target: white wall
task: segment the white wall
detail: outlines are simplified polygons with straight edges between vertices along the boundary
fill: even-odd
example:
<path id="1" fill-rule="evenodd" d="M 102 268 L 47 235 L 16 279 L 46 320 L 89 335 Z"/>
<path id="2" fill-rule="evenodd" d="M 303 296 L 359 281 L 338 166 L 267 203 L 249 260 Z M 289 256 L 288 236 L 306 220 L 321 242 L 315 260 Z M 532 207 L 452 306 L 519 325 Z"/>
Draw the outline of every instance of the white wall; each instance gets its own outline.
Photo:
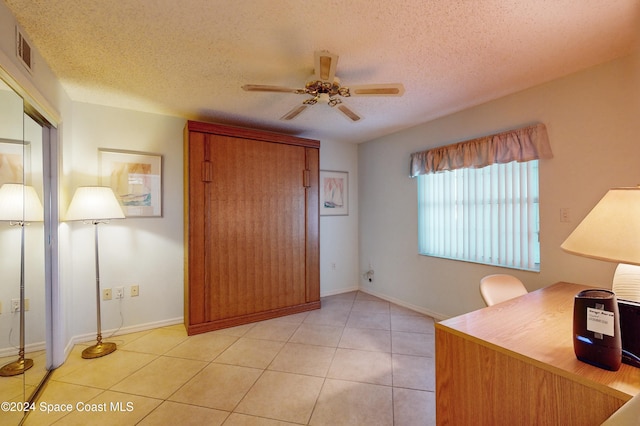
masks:
<path id="1" fill-rule="evenodd" d="M 58 159 L 60 216 L 63 217 L 76 186 L 98 184 L 98 147 L 158 153 L 164 156 L 164 217 L 155 219 L 128 219 L 113 222 L 100 228 L 100 259 L 102 287 L 140 285 L 140 297 L 102 303 L 103 329 L 110 331 L 119 327 L 126 331 L 180 320 L 183 314 L 182 131 L 185 119 L 71 102 L 51 71 L 35 49 L 35 71 L 30 75 L 14 56 L 15 17 L 0 1 L 0 66 L 56 118 L 60 146 Z M 60 284 L 53 289 L 54 317 L 56 324 L 56 334 L 54 339 L 55 365 L 61 364 L 74 341 L 95 337 L 95 281 L 93 251 L 93 235 L 91 227 L 80 223 L 62 223 L 59 228 Z M 358 269 L 357 146 L 322 140 L 320 159 L 321 169 L 349 171 L 350 209 L 348 216 L 321 217 L 321 296 L 356 289 L 358 284 Z"/>
<path id="2" fill-rule="evenodd" d="M 320 170 L 348 171 L 348 189 L 349 209 L 347 216 L 321 216 L 320 221 L 320 237 L 321 297 L 358 289 L 359 280 L 358 257 L 358 219 L 359 215 L 358 196 L 357 145 L 330 141 L 321 141 L 320 158 Z"/>
<path id="3" fill-rule="evenodd" d="M 73 114 L 72 149 L 63 159 L 72 166 L 67 179 L 71 193 L 79 186 L 104 184 L 99 179 L 99 148 L 135 151 L 162 155 L 163 167 L 163 216 L 158 218 L 129 218 L 99 225 L 101 288 L 125 287 L 125 299 L 102 302 L 102 329 L 112 330 L 122 326 L 126 331 L 138 327 L 180 322 L 183 315 L 183 172 L 182 155 L 184 119 L 82 103 L 74 103 Z M 69 228 L 71 242 L 69 249 L 70 261 L 67 285 L 72 289 L 72 336 L 83 336 L 95 334 L 95 279 L 93 227 L 79 222 L 70 222 L 62 225 Z M 140 292 L 139 297 L 130 297 L 130 287 L 138 284 Z"/>
<path id="4" fill-rule="evenodd" d="M 636 166 L 640 154 L 638 113 L 640 68 L 637 57 L 622 59 L 386 137 L 357 146 L 322 140 L 320 163 L 323 170 L 349 171 L 350 209 L 348 216 L 321 217 L 321 295 L 361 288 L 443 318 L 483 307 L 477 287 L 479 278 L 500 268 L 417 256 L 416 182 L 407 177 L 409 153 L 541 121 L 547 125 L 555 158 L 541 163 L 541 216 L 542 272 L 512 272 L 524 280 L 530 291 L 562 279 L 608 287 L 614 265 L 567 255 L 558 246 L 609 187 L 640 184 L 640 169 Z M 105 329 L 119 327 L 119 306 L 123 306 L 124 328 L 173 321 L 182 315 L 182 130 L 184 119 L 71 102 L 45 63 L 36 53 L 36 68 L 32 76 L 22 69 L 13 56 L 14 19 L 4 4 L 0 2 L 0 65 L 21 83 L 34 97 L 60 117 L 60 207 L 63 214 L 76 186 L 98 183 L 98 147 L 160 153 L 164 156 L 164 217 L 156 219 L 128 219 L 101 227 L 101 274 L 105 286 L 140 284 L 140 297 L 103 303 Z M 94 333 L 93 236 L 89 226 L 65 223 L 60 226 L 60 288 L 54 289 L 54 302 L 59 311 L 56 354 L 76 336 Z M 559 223 L 559 208 L 571 208 L 572 223 Z M 372 284 L 360 277 L 371 265 L 376 272 Z"/>
<path id="5" fill-rule="evenodd" d="M 163 155 L 163 217 L 119 220 L 100 226 L 100 267 L 102 288 L 126 287 L 124 300 L 102 301 L 103 329 L 112 330 L 120 326 L 122 313 L 124 331 L 181 321 L 183 314 L 183 131 L 185 119 L 81 103 L 73 103 L 72 148 L 65 152 L 64 160 L 69 194 L 78 186 L 99 184 L 98 148 L 105 148 L 155 153 Z M 322 217 L 320 222 L 321 258 L 321 295 L 333 294 L 356 289 L 358 284 L 357 191 L 357 146 L 321 141 L 320 169 L 349 171 L 350 209 L 348 216 Z M 65 284 L 72 289 L 73 320 L 70 335 L 85 338 L 95 331 L 93 238 L 92 227 L 81 223 L 64 223 L 70 235 L 69 254 L 71 258 Z M 140 285 L 140 296 L 131 298 L 127 287 L 133 284 Z"/>
<path id="6" fill-rule="evenodd" d="M 640 132 L 640 61 L 637 55 L 612 62 L 382 138 L 359 145 L 359 187 L 360 271 L 367 270 L 370 261 L 375 271 L 374 283 L 363 285 L 363 289 L 443 318 L 484 307 L 478 288 L 480 277 L 498 272 L 513 273 L 524 281 L 530 291 L 562 280 L 609 288 L 615 265 L 565 254 L 558 246 L 610 187 L 640 184 L 640 144 L 637 139 Z M 414 152 L 534 123 L 546 123 L 554 158 L 540 161 L 541 273 L 532 273 L 417 255 L 417 215 L 416 182 L 408 177 L 409 155 Z M 572 223 L 560 223 L 560 208 L 570 208 Z"/>

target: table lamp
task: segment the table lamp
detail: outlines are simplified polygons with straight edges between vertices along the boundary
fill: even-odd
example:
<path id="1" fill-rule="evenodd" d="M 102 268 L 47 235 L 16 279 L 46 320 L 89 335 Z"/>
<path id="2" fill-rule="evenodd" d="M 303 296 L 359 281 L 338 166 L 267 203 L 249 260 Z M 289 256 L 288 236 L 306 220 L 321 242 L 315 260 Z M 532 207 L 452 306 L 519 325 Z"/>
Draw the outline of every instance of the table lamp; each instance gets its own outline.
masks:
<path id="1" fill-rule="evenodd" d="M 20 318 L 19 333 L 20 338 L 18 360 L 5 365 L 0 370 L 0 376 L 13 376 L 21 374 L 33 366 L 33 360 L 25 358 L 25 285 L 24 281 L 25 261 L 25 231 L 24 226 L 32 222 L 43 221 L 43 207 L 35 190 L 32 186 L 27 186 L 20 184 L 8 183 L 0 186 L 0 221 L 8 221 L 11 226 L 20 226 L 21 232 L 21 249 L 20 282 L 19 313 Z"/>
<path id="2" fill-rule="evenodd" d="M 640 265 L 640 187 L 629 187 L 627 188 L 614 188 L 608 191 L 600 201 L 561 245 L 562 249 L 570 253 L 595 259 L 619 263 Z"/>
<path id="3" fill-rule="evenodd" d="M 82 354 L 82 358 L 88 359 L 101 357 L 110 354 L 116 350 L 116 343 L 102 342 L 101 325 L 101 313 L 99 259 L 98 225 L 102 223 L 107 223 L 111 219 L 120 219 L 125 217 L 122 209 L 112 189 L 108 187 L 96 186 L 78 187 L 67 210 L 66 220 L 71 221 L 82 221 L 85 223 L 94 225 L 96 288 L 97 322 L 97 343 L 83 350 Z"/>
<path id="4" fill-rule="evenodd" d="M 569 253 L 600 260 L 635 265 L 640 265 L 640 187 L 612 188 L 605 195 L 562 244 L 561 248 Z M 617 343 L 621 338 L 620 334 L 618 303 L 614 293 L 607 290 L 590 290 L 591 294 L 583 294 L 576 298 L 574 309 L 574 348 L 578 357 L 580 352 L 586 362 L 594 361 L 596 364 L 604 359 L 610 367 L 619 362 L 614 360 L 614 354 L 625 348 L 625 342 Z M 587 316 L 587 324 L 583 326 L 598 329 L 598 324 L 607 326 L 611 334 L 580 330 L 575 329 L 583 327 L 576 322 L 584 322 L 583 314 Z M 598 314 L 599 318 L 588 316 Z M 619 344 L 622 349 L 615 348 Z M 578 307 L 579 302 L 583 307 Z"/>

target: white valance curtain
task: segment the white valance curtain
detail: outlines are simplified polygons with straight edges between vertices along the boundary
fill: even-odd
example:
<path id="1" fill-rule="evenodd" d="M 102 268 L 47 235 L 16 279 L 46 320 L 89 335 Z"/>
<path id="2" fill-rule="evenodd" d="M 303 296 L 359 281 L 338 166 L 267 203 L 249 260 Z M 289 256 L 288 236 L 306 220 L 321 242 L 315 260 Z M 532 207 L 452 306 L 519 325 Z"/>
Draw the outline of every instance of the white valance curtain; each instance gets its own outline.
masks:
<path id="1" fill-rule="evenodd" d="M 538 159 L 547 159 L 553 157 L 549 143 L 545 125 L 540 123 L 534 125 L 514 130 L 478 138 L 458 143 L 411 154 L 410 161 L 410 176 L 415 177 L 420 175 L 463 168 L 479 168 L 493 164 L 502 164 L 514 161 L 523 162 Z"/>

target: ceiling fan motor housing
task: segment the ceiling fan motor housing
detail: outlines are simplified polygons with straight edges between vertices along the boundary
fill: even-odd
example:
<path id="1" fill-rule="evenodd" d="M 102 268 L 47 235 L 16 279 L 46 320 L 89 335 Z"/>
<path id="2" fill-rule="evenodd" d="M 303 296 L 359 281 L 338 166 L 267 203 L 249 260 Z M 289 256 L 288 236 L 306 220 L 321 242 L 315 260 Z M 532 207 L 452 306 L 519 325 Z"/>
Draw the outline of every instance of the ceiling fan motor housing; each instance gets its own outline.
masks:
<path id="1" fill-rule="evenodd" d="M 310 81 L 306 83 L 303 93 L 314 95 L 318 95 L 322 93 L 326 93 L 330 96 L 340 95 L 346 97 L 351 96 L 348 88 L 340 86 L 340 80 L 336 77 L 333 82 L 317 80 Z"/>

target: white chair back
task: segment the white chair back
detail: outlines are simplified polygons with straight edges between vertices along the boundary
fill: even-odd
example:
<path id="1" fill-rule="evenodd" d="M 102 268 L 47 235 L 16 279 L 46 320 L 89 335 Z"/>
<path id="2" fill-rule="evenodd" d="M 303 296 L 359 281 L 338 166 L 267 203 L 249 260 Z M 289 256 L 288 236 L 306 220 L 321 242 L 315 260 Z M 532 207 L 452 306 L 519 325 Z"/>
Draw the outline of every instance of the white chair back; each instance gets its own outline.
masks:
<path id="1" fill-rule="evenodd" d="M 494 274 L 483 277 L 480 282 L 480 291 L 485 303 L 489 306 L 514 298 L 528 293 L 528 292 L 523 283 L 517 278 L 511 275 L 505 274 Z"/>

